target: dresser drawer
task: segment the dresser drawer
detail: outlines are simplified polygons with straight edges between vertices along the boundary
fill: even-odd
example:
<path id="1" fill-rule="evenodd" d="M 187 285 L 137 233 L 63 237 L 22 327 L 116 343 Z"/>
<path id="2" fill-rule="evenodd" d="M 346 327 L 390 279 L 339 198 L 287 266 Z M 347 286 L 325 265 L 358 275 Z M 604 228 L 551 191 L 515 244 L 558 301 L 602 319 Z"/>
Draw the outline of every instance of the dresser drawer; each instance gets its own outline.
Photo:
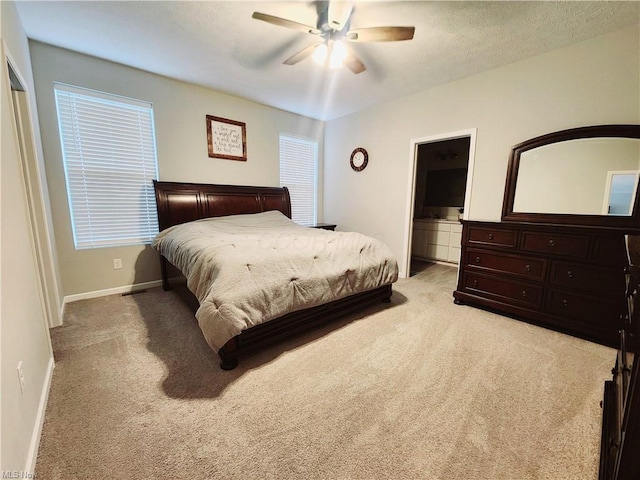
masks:
<path id="1" fill-rule="evenodd" d="M 503 278 L 471 273 L 465 273 L 463 280 L 463 289 L 468 292 L 513 305 L 518 305 L 530 308 L 539 308 L 542 304 L 543 287 L 540 285 L 534 285 Z"/>
<path id="2" fill-rule="evenodd" d="M 465 265 L 474 270 L 482 270 L 519 276 L 528 279 L 541 281 L 544 279 L 546 268 L 546 260 L 538 258 L 514 255 L 486 250 L 470 248 L 466 250 L 465 259 Z"/>
<path id="3" fill-rule="evenodd" d="M 467 241 L 469 245 L 498 246 L 502 247 L 515 248 L 517 239 L 517 232 L 513 230 L 497 229 L 477 227 L 469 227 Z"/>
<path id="4" fill-rule="evenodd" d="M 570 262 L 552 261 L 549 283 L 555 286 L 578 290 L 602 296 L 609 296 L 622 295 L 625 289 L 625 277 L 623 269 L 607 268 Z"/>
<path id="5" fill-rule="evenodd" d="M 621 316 L 626 308 L 623 301 L 617 302 L 587 295 L 581 295 L 557 289 L 549 289 L 545 307 L 549 314 L 571 319 L 610 330 L 615 331 L 619 330 L 622 326 Z"/>
<path id="6" fill-rule="evenodd" d="M 524 231 L 522 234 L 521 250 L 531 252 L 579 258 L 587 258 L 589 241 L 588 237 L 546 233 L 530 232 Z"/>
<path id="7" fill-rule="evenodd" d="M 593 242 L 592 255 L 593 260 L 599 263 L 611 265 L 618 265 L 625 266 L 627 263 L 626 248 L 623 234 L 615 237 L 596 237 Z"/>

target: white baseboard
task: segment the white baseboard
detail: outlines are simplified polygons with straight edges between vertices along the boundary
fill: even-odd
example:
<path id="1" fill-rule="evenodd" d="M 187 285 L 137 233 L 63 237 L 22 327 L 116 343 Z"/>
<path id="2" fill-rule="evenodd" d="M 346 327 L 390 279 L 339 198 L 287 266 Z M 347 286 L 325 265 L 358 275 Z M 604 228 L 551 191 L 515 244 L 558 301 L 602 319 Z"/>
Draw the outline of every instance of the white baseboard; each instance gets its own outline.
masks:
<path id="1" fill-rule="evenodd" d="M 55 366 L 53 357 L 50 357 L 44 381 L 34 427 L 32 434 L 30 445 L 24 472 L 34 473 L 36 465 L 37 458 L 41 435 L 44 423 L 45 415 L 54 367 Z"/>
<path id="2" fill-rule="evenodd" d="M 65 296 L 63 302 L 63 312 L 65 304 L 81 300 L 88 299 L 117 294 L 128 293 L 155 287 L 163 285 L 161 280 L 147 282 L 119 287 L 71 295 Z"/>
<path id="3" fill-rule="evenodd" d="M 56 325 L 54 326 L 59 326 L 63 324 L 64 316 L 66 307 L 66 303 L 64 297 L 63 300 L 61 304 L 60 313 L 60 325 Z"/>

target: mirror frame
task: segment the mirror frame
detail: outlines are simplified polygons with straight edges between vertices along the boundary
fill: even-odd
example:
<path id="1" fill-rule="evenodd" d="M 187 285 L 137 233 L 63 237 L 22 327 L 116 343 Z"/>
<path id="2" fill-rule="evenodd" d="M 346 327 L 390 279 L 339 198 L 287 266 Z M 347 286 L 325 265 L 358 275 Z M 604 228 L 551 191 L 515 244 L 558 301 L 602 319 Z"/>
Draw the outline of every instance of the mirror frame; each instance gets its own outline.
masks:
<path id="1" fill-rule="evenodd" d="M 526 141 L 512 147 L 507 174 L 502 213 L 502 221 L 509 222 L 523 222 L 570 225 L 575 226 L 596 226 L 605 228 L 626 229 L 635 229 L 640 228 L 640 188 L 637 189 L 632 216 L 611 216 L 591 214 L 579 215 L 573 214 L 513 212 L 518 172 L 522 153 L 535 148 L 551 144 L 570 140 L 599 137 L 640 138 L 640 125 L 598 125 L 564 130 L 540 136 Z"/>

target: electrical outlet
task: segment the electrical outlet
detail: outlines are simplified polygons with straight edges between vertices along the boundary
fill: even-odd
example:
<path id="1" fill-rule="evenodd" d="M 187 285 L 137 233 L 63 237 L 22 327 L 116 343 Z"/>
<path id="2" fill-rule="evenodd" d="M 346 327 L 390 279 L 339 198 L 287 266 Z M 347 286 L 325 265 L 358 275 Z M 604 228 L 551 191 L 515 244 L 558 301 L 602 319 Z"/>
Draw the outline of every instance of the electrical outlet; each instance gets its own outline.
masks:
<path id="1" fill-rule="evenodd" d="M 122 267 L 122 259 L 118 258 L 114 258 L 116 259 L 113 259 L 113 268 L 116 269 L 121 269 Z"/>
<path id="2" fill-rule="evenodd" d="M 20 385 L 20 389 L 22 394 L 24 394 L 25 384 L 25 380 L 24 373 L 22 367 L 22 361 L 20 361 L 17 366 L 17 372 Z"/>

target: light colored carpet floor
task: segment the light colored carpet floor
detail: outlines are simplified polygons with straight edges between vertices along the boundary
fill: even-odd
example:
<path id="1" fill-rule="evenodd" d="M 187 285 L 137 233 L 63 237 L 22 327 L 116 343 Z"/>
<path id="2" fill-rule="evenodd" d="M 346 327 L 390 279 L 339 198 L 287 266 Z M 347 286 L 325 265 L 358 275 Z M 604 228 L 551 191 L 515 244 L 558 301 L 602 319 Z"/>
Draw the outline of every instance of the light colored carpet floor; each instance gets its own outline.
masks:
<path id="1" fill-rule="evenodd" d="M 597 478 L 603 381 L 608 378 L 615 359 L 615 350 L 453 302 L 456 269 L 434 264 L 416 276 L 396 282 L 391 304 L 382 304 L 243 358 L 237 370 L 220 371 L 217 357 L 206 345 L 191 313 L 173 293 L 156 289 L 130 296 L 111 296 L 68 304 L 64 326 L 52 330 L 56 362 L 36 469 L 38 479 L 398 479 L 489 480 L 564 479 L 587 480 Z"/>

